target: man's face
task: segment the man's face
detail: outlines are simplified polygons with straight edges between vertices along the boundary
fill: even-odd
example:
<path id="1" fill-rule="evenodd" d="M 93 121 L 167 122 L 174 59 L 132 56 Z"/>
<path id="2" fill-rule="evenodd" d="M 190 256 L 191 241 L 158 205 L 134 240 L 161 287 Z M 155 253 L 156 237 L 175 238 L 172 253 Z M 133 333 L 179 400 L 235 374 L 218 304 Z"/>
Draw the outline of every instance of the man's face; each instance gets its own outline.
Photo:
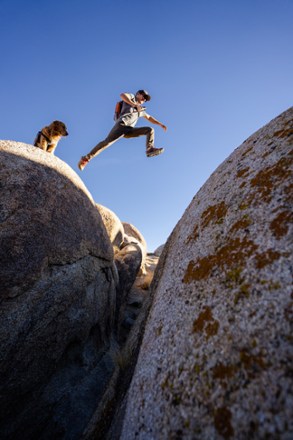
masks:
<path id="1" fill-rule="evenodd" d="M 146 102 L 146 100 L 144 96 L 145 95 L 143 95 L 139 93 L 136 94 L 136 99 L 139 104 L 144 104 L 142 103 Z"/>

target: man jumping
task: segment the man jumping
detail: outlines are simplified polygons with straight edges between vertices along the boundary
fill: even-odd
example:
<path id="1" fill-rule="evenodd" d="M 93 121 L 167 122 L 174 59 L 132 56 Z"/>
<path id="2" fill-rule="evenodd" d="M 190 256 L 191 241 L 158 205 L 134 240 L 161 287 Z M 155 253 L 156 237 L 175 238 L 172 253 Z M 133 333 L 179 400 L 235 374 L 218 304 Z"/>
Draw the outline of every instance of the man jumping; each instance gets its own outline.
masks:
<path id="1" fill-rule="evenodd" d="M 135 95 L 128 93 L 121 93 L 120 96 L 123 102 L 120 115 L 114 126 L 106 138 L 100 142 L 86 155 L 82 156 L 78 164 L 79 169 L 83 170 L 90 160 L 100 153 L 119 139 L 123 137 L 128 138 L 138 137 L 144 135 L 146 136 L 146 153 L 147 157 L 156 156 L 164 152 L 164 148 L 154 148 L 154 129 L 150 127 L 145 127 L 135 128 L 139 118 L 143 117 L 152 123 L 160 126 L 166 131 L 167 127 L 150 115 L 146 113 L 145 108 L 141 105 L 147 101 L 150 101 L 151 97 L 146 90 L 139 90 Z"/>

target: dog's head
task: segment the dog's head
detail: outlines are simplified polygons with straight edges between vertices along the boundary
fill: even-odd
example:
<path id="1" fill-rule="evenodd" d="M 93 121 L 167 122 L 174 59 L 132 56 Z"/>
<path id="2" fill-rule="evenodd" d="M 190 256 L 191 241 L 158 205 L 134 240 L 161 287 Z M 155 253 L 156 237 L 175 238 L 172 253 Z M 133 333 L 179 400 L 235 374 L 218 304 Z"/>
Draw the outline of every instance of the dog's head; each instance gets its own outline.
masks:
<path id="1" fill-rule="evenodd" d="M 51 125 L 50 123 L 50 127 L 52 131 L 52 134 L 56 136 L 56 135 L 63 136 L 67 136 L 68 134 L 68 132 L 66 126 L 63 122 L 59 121 L 55 120 L 57 121 L 53 121 Z"/>

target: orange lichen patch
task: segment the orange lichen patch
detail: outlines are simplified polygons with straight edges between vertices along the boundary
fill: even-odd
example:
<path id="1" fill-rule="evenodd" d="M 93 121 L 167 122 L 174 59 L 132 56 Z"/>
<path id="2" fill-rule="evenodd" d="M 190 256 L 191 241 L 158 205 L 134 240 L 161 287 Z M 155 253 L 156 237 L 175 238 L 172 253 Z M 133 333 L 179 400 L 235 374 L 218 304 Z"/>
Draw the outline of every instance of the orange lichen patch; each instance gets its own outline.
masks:
<path id="1" fill-rule="evenodd" d="M 241 350 L 239 355 L 240 359 L 240 363 L 242 367 L 246 370 L 253 370 L 253 371 L 257 368 L 265 369 L 268 366 L 264 360 L 262 355 L 253 355 L 245 349 Z M 226 365 L 219 363 L 212 370 L 213 378 L 223 380 L 231 378 L 235 375 L 240 368 L 239 363 L 236 364 Z M 258 345 L 254 339 L 252 342 L 252 346 L 255 347 Z"/>
<path id="2" fill-rule="evenodd" d="M 211 307 L 205 307 L 204 311 L 199 314 L 198 318 L 194 321 L 193 326 L 193 332 L 199 332 L 203 331 L 206 321 L 210 321 L 213 320 L 212 312 L 210 308 Z"/>
<path id="3" fill-rule="evenodd" d="M 262 369 L 266 368 L 266 364 L 262 356 L 260 355 L 256 356 L 251 354 L 246 350 L 242 350 L 240 353 L 240 360 L 244 368 L 247 370 L 255 369 L 255 367 L 258 367 Z"/>
<path id="4" fill-rule="evenodd" d="M 238 231 L 240 229 L 244 229 L 248 227 L 252 222 L 250 218 L 246 215 L 241 219 L 236 222 L 231 228 L 229 232 L 231 233 L 232 232 Z"/>
<path id="5" fill-rule="evenodd" d="M 243 268 L 241 267 L 236 267 L 226 273 L 225 284 L 228 287 L 230 287 L 234 285 L 238 285 L 242 283 L 243 282 L 242 275 Z"/>
<path id="6" fill-rule="evenodd" d="M 256 266 L 259 270 L 260 269 L 270 264 L 274 261 L 280 258 L 281 254 L 278 252 L 271 249 L 270 249 L 265 252 L 261 254 L 256 254 L 255 258 L 256 262 Z"/>
<path id="7" fill-rule="evenodd" d="M 239 205 L 239 209 L 242 210 L 246 210 L 249 206 L 249 204 L 245 201 L 244 201 Z"/>
<path id="8" fill-rule="evenodd" d="M 201 219 L 202 217 L 202 224 L 203 228 L 207 226 L 212 220 L 216 223 L 220 223 L 227 212 L 227 207 L 223 201 L 221 203 L 211 206 L 205 210 L 202 214 Z"/>
<path id="9" fill-rule="evenodd" d="M 266 152 L 262 155 L 262 158 L 265 158 L 271 154 L 271 150 Z M 270 145 L 273 143 L 268 144 Z"/>
<path id="10" fill-rule="evenodd" d="M 245 157 L 253 148 L 253 146 L 251 146 L 248 148 L 247 149 L 242 155 L 242 157 Z"/>
<path id="11" fill-rule="evenodd" d="M 233 377 L 237 369 L 237 367 L 233 365 L 224 365 L 221 363 L 219 364 L 217 364 L 212 370 L 214 379 L 220 379 L 222 380 L 227 379 Z"/>
<path id="12" fill-rule="evenodd" d="M 284 192 L 286 195 L 285 201 L 290 204 L 293 205 L 293 183 L 289 184 L 284 190 Z"/>
<path id="13" fill-rule="evenodd" d="M 238 238 L 229 241 L 226 245 L 219 249 L 216 254 L 207 256 L 197 260 L 198 261 L 190 261 L 184 276 L 183 281 L 185 283 L 190 283 L 193 281 L 198 281 L 207 278 L 216 267 L 222 269 L 225 267 L 235 267 L 244 266 L 247 258 L 253 254 L 258 247 L 254 242 L 245 238 L 241 240 Z"/>
<path id="14" fill-rule="evenodd" d="M 277 131 L 273 134 L 273 136 L 282 138 L 289 137 L 293 135 L 293 129 L 291 128 L 287 129 L 285 129 Z"/>
<path id="15" fill-rule="evenodd" d="M 217 334 L 218 332 L 219 326 L 219 322 L 213 318 L 212 313 L 210 307 L 205 307 L 205 309 L 200 313 L 198 317 L 193 323 L 193 332 L 205 332 L 207 339 Z"/>
<path id="16" fill-rule="evenodd" d="M 248 284 L 242 284 L 236 294 L 234 298 L 234 304 L 237 305 L 240 300 L 240 299 L 244 299 L 249 297 L 250 295 L 250 287 L 252 287 Z"/>
<path id="17" fill-rule="evenodd" d="M 184 276 L 183 281 L 185 283 L 191 283 L 192 281 L 196 281 L 207 278 L 211 272 L 215 264 L 215 257 L 213 256 L 209 256 L 201 259 L 198 259 L 195 263 L 193 260 L 189 262 L 187 269 Z"/>
<path id="18" fill-rule="evenodd" d="M 196 241 L 199 236 L 198 229 L 198 225 L 195 225 L 193 231 L 187 239 L 185 243 L 187 244 L 191 241 Z"/>
<path id="19" fill-rule="evenodd" d="M 227 408 L 226 407 L 222 407 L 217 409 L 214 411 L 214 421 L 215 427 L 218 432 L 224 439 L 228 439 L 234 436 L 234 430 L 231 422 L 232 420 L 232 415 L 231 411 Z"/>
<path id="20" fill-rule="evenodd" d="M 244 200 L 243 200 L 239 206 L 240 211 L 241 210 L 245 210 L 251 206 L 256 196 L 256 194 L 252 192 L 253 193 L 248 194 Z"/>
<path id="21" fill-rule="evenodd" d="M 177 406 L 181 403 L 182 398 L 182 394 L 180 390 L 176 390 L 174 384 L 174 380 L 170 373 L 167 373 L 167 375 L 161 383 L 160 386 L 163 392 L 169 395 L 167 396 L 170 397 L 171 403 L 172 405 Z"/>
<path id="22" fill-rule="evenodd" d="M 219 326 L 219 322 L 216 320 L 212 321 L 214 322 L 208 324 L 205 329 L 206 334 L 207 338 L 209 338 L 217 334 L 218 332 Z"/>
<path id="23" fill-rule="evenodd" d="M 271 201 L 271 193 L 274 187 L 289 178 L 291 174 L 289 167 L 292 163 L 292 159 L 288 157 L 284 157 L 279 160 L 276 164 L 260 171 L 254 178 L 250 180 L 251 186 L 257 188 L 257 193 L 261 196 L 264 201 L 269 202 Z"/>
<path id="24" fill-rule="evenodd" d="M 279 213 L 277 217 L 271 222 L 270 227 L 270 228 L 277 239 L 281 239 L 280 238 L 288 233 L 289 223 L 292 222 L 293 218 L 293 214 L 291 212 L 287 211 L 282 211 L 284 212 Z"/>
<path id="25" fill-rule="evenodd" d="M 281 284 L 278 282 L 274 282 L 270 280 L 259 280 L 260 284 L 266 286 L 268 291 L 270 291 L 277 290 L 281 288 Z"/>
<path id="26" fill-rule="evenodd" d="M 246 168 L 244 168 L 238 171 L 236 175 L 238 178 L 243 177 L 247 177 L 249 173 L 250 168 L 248 167 Z"/>

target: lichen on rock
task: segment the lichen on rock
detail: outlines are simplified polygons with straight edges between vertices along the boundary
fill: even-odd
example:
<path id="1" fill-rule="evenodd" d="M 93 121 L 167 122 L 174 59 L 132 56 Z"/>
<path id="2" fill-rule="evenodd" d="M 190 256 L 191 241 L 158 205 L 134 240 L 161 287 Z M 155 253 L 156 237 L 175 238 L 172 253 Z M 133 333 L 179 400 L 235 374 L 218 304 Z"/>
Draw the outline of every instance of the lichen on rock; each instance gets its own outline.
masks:
<path id="1" fill-rule="evenodd" d="M 154 438 L 159 439 L 179 438 L 186 439 L 246 439 L 273 438 L 286 439 L 293 435 L 292 415 L 292 377 L 288 366 L 292 364 L 293 352 L 291 331 L 292 319 L 292 264 L 293 236 L 291 192 L 292 184 L 293 108 L 290 108 L 250 137 L 217 168 L 193 199 L 167 241 L 153 281 L 153 301 L 129 394 L 121 440 Z"/>

